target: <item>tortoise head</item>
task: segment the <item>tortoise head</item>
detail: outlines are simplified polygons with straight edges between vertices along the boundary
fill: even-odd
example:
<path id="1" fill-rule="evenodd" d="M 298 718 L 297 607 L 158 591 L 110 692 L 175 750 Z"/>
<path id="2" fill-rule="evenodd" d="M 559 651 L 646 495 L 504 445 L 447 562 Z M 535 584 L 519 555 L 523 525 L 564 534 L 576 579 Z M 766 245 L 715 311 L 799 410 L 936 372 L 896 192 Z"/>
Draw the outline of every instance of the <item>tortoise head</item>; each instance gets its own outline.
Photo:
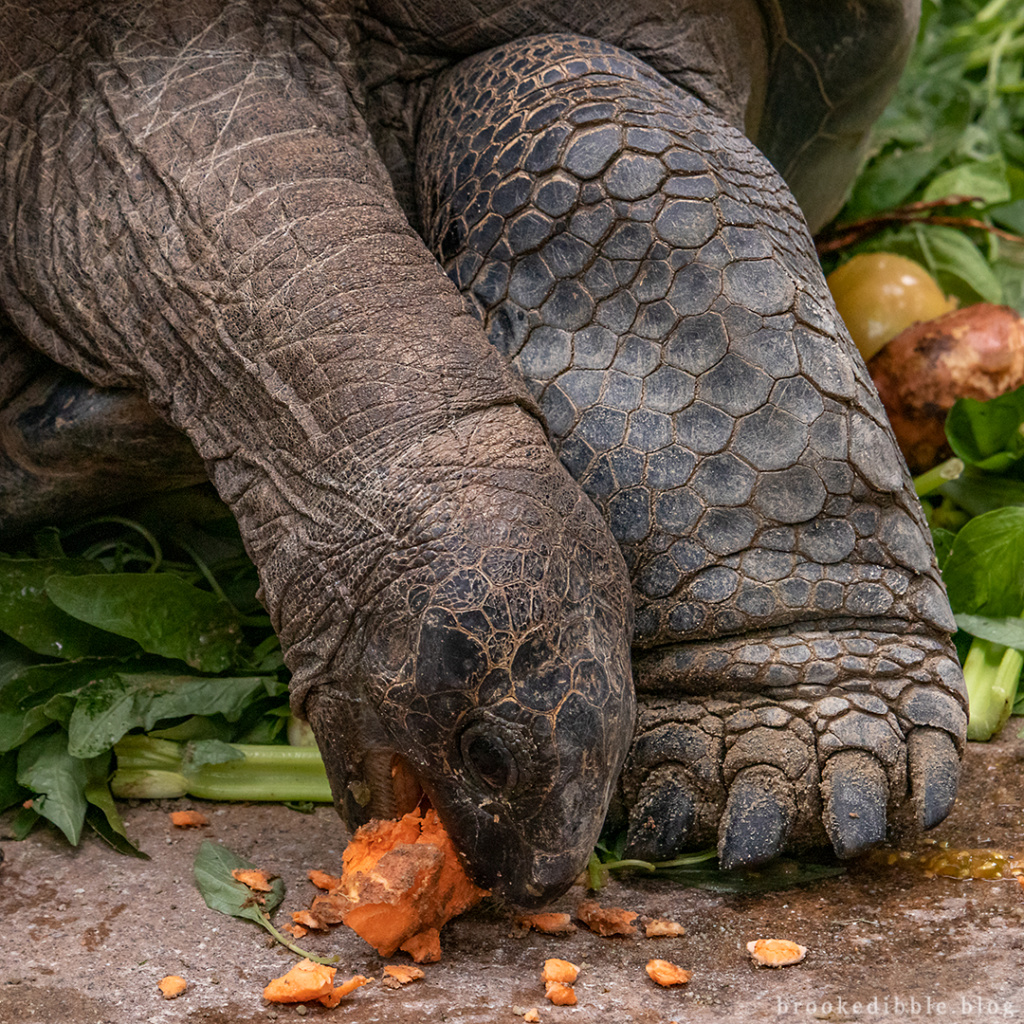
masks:
<path id="1" fill-rule="evenodd" d="M 627 573 L 621 555 L 597 510 L 555 463 L 542 494 L 527 495 L 516 486 L 464 495 L 426 550 L 409 559 L 416 563 L 379 592 L 364 622 L 346 642 L 346 667 L 307 689 L 301 700 L 323 754 L 339 811 L 351 828 L 371 818 L 398 817 L 426 797 L 437 811 L 475 883 L 520 906 L 539 905 L 564 891 L 583 868 L 600 830 L 632 733 L 635 706 L 630 666 L 632 607 Z"/>

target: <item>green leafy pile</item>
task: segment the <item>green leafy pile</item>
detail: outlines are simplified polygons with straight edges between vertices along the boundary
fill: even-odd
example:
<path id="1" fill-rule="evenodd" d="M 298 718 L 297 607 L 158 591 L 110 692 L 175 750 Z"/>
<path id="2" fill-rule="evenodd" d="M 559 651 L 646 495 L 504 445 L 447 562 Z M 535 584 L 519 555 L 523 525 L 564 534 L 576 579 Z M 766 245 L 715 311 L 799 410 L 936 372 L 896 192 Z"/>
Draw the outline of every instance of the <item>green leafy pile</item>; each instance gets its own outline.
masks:
<path id="1" fill-rule="evenodd" d="M 969 739 L 988 740 L 1004 725 L 1016 705 L 1016 713 L 1024 713 L 1024 694 L 1016 698 L 1024 656 L 1024 408 L 1024 387 L 988 402 L 960 399 L 947 417 L 946 432 L 951 448 L 965 467 L 956 479 L 944 483 L 923 499 L 949 598 L 960 629 L 955 638 L 964 670 L 970 702 Z"/>
<path id="2" fill-rule="evenodd" d="M 864 237 L 854 245 L 843 243 L 843 257 L 864 251 L 892 251 L 920 262 L 962 306 L 981 301 L 1010 304 L 1024 313 L 1024 242 L 1018 236 L 1024 235 L 1024 9 L 1019 0 L 925 0 L 918 43 L 895 95 L 873 131 L 872 156 L 862 171 L 831 235 L 835 241 Z"/>
<path id="3" fill-rule="evenodd" d="M 119 849 L 132 851 L 112 797 L 113 749 L 127 734 L 145 732 L 164 747 L 128 746 L 135 758 L 117 796 L 138 793 L 141 773 L 163 771 L 165 791 L 149 795 L 181 795 L 166 792 L 167 770 L 176 768 L 187 790 L 195 792 L 196 773 L 220 764 L 224 770 L 246 754 L 228 743 L 285 743 L 288 680 L 278 642 L 256 597 L 258 582 L 233 521 L 222 508 L 201 525 L 187 518 L 156 521 L 164 532 L 162 541 L 145 525 L 116 517 L 99 518 L 69 531 L 43 529 L 23 548 L 0 554 L 0 810 L 28 801 L 13 820 L 14 835 L 24 836 L 40 817 L 50 820 L 75 844 L 87 824 Z M 284 799 L 314 798 L 302 788 Z M 169 748 L 184 743 L 176 762 Z M 165 558 L 165 546 L 180 558 Z"/>

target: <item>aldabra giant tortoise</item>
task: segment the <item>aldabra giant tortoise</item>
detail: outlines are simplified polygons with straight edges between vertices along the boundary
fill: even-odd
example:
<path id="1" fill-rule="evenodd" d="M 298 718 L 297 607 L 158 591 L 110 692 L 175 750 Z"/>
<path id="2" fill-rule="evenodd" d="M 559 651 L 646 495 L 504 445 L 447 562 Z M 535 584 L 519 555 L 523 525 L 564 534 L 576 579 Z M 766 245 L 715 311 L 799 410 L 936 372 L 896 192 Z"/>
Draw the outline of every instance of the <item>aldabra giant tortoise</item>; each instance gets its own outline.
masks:
<path id="1" fill-rule="evenodd" d="M 22 339 L 92 387 L 13 341 L 4 348 L 4 530 L 117 495 L 110 464 L 125 460 L 127 491 L 172 473 L 178 482 L 197 472 L 148 409 L 185 434 L 241 525 L 293 675 L 293 705 L 313 722 L 342 814 L 351 825 L 430 797 L 478 881 L 521 903 L 539 903 L 565 889 L 584 861 L 611 801 L 635 854 L 656 858 L 716 839 L 725 865 L 749 865 L 827 838 L 842 856 L 882 839 L 888 826 L 931 827 L 952 805 L 965 731 L 964 686 L 948 636 L 953 626 L 920 510 L 871 383 L 830 301 L 794 191 L 813 227 L 834 212 L 914 36 L 915 0 L 609 0 L 305 0 L 53 0 L 3 7 L 3 307 Z"/>

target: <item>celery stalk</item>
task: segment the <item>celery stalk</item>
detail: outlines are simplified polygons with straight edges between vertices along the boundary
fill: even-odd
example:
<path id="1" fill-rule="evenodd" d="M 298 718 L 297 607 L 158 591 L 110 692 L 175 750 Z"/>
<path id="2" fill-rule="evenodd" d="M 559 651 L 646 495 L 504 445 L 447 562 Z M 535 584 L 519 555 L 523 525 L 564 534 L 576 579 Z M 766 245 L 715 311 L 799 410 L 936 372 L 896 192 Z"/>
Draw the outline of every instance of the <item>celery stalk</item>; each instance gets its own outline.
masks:
<path id="1" fill-rule="evenodd" d="M 969 700 L 968 740 L 987 741 L 997 733 L 1007 721 L 1011 713 L 1024 660 L 1024 654 L 1017 650 L 980 638 L 974 638 L 964 663 L 963 669 Z"/>
<path id="2" fill-rule="evenodd" d="M 317 747 L 295 747 L 280 745 L 226 745 L 233 753 L 232 758 L 218 763 L 190 764 L 187 744 L 130 734 L 115 745 L 116 769 L 111 780 L 111 790 L 116 797 L 149 799 L 188 795 L 218 801 L 304 801 L 331 802 L 332 796 L 322 760 Z"/>

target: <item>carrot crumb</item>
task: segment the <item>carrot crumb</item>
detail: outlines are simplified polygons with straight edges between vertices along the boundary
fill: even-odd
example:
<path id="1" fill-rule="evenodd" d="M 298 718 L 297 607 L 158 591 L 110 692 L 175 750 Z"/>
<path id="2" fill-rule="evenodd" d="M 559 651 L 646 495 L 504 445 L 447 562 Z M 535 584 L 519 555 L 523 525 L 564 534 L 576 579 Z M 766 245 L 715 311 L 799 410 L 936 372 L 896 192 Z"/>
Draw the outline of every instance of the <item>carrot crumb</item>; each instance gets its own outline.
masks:
<path id="1" fill-rule="evenodd" d="M 307 929 L 298 924 L 283 924 L 280 929 L 281 931 L 289 934 L 298 939 L 303 937 L 308 933 Z"/>
<path id="2" fill-rule="evenodd" d="M 522 927 L 535 930 L 545 934 L 571 934 L 577 930 L 568 913 L 545 912 L 531 915 L 525 915 L 517 918 L 517 923 Z"/>
<path id="3" fill-rule="evenodd" d="M 645 936 L 649 938 L 656 937 L 669 937 L 685 935 L 686 930 L 684 926 L 676 922 L 661 918 L 648 920 L 645 924 Z"/>
<path id="4" fill-rule="evenodd" d="M 580 903 L 577 909 L 577 916 L 584 925 L 596 933 L 605 937 L 618 935 L 627 936 L 634 935 L 637 929 L 633 923 L 638 914 L 619 907 L 601 907 L 596 901 L 588 900 Z"/>
<path id="5" fill-rule="evenodd" d="M 308 879 L 318 888 L 329 891 L 338 887 L 341 882 L 341 878 L 316 869 L 310 869 L 307 873 Z"/>
<path id="6" fill-rule="evenodd" d="M 431 963 L 439 961 L 441 957 L 441 950 L 439 932 L 437 928 L 429 928 L 412 936 L 400 945 L 400 949 L 408 953 L 416 963 Z"/>
<path id="7" fill-rule="evenodd" d="M 186 810 L 182 811 L 176 811 L 168 813 L 172 825 L 179 828 L 200 827 L 205 826 L 209 824 L 208 818 L 201 812 L 194 810 Z"/>
<path id="8" fill-rule="evenodd" d="M 292 919 L 294 923 L 307 929 L 316 930 L 326 930 L 328 925 L 310 911 L 306 910 L 292 912 Z"/>
<path id="9" fill-rule="evenodd" d="M 374 980 L 361 975 L 356 975 L 351 978 L 341 986 L 334 988 L 331 992 L 320 997 L 319 1002 L 328 1008 L 336 1007 L 342 999 L 356 989 Z"/>
<path id="10" fill-rule="evenodd" d="M 777 967 L 793 964 L 802 960 L 806 956 L 807 948 L 789 940 L 769 939 L 762 939 L 748 942 L 747 949 L 753 959 L 762 966 Z"/>
<path id="11" fill-rule="evenodd" d="M 540 1020 L 539 1012 L 536 1008 L 532 1008 L 523 1013 L 523 1019 L 526 1024 L 537 1024 Z"/>
<path id="12" fill-rule="evenodd" d="M 173 999 L 184 993 L 187 987 L 187 982 L 183 977 L 174 975 L 169 975 L 158 981 L 158 987 L 162 994 L 164 999 Z"/>
<path id="13" fill-rule="evenodd" d="M 566 1006 L 577 1004 L 577 998 L 574 990 L 572 986 L 556 981 L 548 981 L 546 984 L 545 996 L 555 1005 Z"/>
<path id="14" fill-rule="evenodd" d="M 269 874 L 263 869 L 233 869 L 231 874 L 234 879 L 244 884 L 254 892 L 268 892 L 272 891 L 271 879 L 279 876 Z"/>
<path id="15" fill-rule="evenodd" d="M 686 983 L 692 978 L 692 972 L 684 969 L 668 961 L 657 959 L 651 959 L 646 965 L 646 971 L 649 977 L 660 986 L 667 987 Z"/>
<path id="16" fill-rule="evenodd" d="M 542 979 L 545 983 L 553 981 L 565 984 L 573 984 L 577 979 L 579 972 L 579 967 L 572 963 L 562 959 L 550 958 L 545 961 L 542 973 Z"/>
<path id="17" fill-rule="evenodd" d="M 386 965 L 384 971 L 383 984 L 387 987 L 396 989 L 424 977 L 426 973 L 420 968 L 409 965 Z"/>

